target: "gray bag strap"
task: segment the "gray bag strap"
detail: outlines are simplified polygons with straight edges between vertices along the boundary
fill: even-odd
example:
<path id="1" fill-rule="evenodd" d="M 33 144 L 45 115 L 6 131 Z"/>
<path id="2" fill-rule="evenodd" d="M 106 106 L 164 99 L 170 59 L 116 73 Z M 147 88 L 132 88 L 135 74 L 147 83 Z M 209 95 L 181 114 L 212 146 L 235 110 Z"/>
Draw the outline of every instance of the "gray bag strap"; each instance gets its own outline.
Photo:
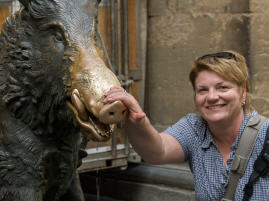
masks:
<path id="1" fill-rule="evenodd" d="M 234 200 L 234 196 L 238 183 L 239 180 L 243 175 L 245 171 L 249 159 L 251 155 L 257 139 L 259 131 L 261 127 L 266 120 L 266 118 L 262 116 L 257 114 L 257 115 L 253 116 L 248 122 L 243 132 L 239 142 L 237 150 L 236 150 L 234 158 L 232 162 L 231 169 L 228 181 L 228 184 L 224 194 L 224 197 L 220 200 L 223 201 L 232 201 Z"/>

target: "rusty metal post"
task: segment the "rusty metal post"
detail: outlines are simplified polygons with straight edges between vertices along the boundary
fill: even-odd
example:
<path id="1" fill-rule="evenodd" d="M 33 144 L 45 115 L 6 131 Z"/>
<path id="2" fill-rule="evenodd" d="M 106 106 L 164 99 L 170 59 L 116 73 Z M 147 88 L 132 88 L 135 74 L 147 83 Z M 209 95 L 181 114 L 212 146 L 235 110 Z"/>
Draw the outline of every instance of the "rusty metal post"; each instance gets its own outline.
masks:
<path id="1" fill-rule="evenodd" d="M 128 84 L 129 78 L 129 71 L 128 60 L 129 62 L 128 56 L 129 58 L 128 51 L 128 16 L 128 0 L 124 0 L 123 2 L 123 6 L 124 24 L 124 74 L 126 85 L 126 90 L 129 91 L 130 85 Z M 129 145 L 128 136 L 125 132 L 125 154 L 129 154 Z"/>

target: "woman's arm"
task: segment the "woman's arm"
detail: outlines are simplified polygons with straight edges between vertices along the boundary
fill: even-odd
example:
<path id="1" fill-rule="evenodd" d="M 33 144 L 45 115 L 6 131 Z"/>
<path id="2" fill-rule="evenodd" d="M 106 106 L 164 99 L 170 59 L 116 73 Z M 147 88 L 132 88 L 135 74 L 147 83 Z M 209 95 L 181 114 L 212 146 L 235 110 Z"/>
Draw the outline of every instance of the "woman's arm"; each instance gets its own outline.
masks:
<path id="1" fill-rule="evenodd" d="M 136 100 L 131 94 L 127 93 L 120 87 L 112 87 L 109 92 L 106 93 L 105 103 L 109 103 L 118 100 L 122 101 L 125 104 L 129 111 L 129 115 L 125 122 L 125 133 L 128 135 L 130 142 L 138 154 L 146 161 L 153 164 L 176 163 L 184 161 L 184 153 L 181 146 L 176 139 L 172 136 L 166 133 L 160 133 L 153 127 L 143 111 Z"/>

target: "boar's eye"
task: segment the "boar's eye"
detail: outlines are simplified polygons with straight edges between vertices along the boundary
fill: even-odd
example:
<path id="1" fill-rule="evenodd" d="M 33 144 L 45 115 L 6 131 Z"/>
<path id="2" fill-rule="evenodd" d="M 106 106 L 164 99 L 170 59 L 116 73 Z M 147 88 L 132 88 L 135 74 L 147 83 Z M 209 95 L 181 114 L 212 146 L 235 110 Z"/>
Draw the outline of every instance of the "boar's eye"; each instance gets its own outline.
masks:
<path id="1" fill-rule="evenodd" d="M 56 41 L 63 42 L 64 41 L 64 37 L 63 37 L 62 33 L 61 33 L 57 31 L 58 32 L 55 32 L 54 36 Z"/>
<path id="2" fill-rule="evenodd" d="M 66 38 L 64 36 L 64 29 L 62 25 L 54 22 L 50 23 L 48 23 L 41 26 L 40 27 L 41 31 L 48 34 L 57 42 L 64 42 Z"/>

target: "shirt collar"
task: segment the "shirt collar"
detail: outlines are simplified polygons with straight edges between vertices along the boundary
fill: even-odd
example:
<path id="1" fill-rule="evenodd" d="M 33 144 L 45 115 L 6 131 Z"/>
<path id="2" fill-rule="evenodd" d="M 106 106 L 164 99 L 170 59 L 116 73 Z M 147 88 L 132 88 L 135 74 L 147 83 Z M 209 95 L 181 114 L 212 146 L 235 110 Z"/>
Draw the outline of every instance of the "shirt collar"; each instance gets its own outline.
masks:
<path id="1" fill-rule="evenodd" d="M 231 150 L 235 150 L 237 148 L 239 141 L 240 138 L 246 125 L 250 118 L 256 115 L 257 113 L 258 112 L 254 111 L 248 114 L 243 116 L 243 118 L 238 135 L 237 134 L 236 140 L 233 144 L 231 148 Z M 204 132 L 204 138 L 201 147 L 204 149 L 206 149 L 210 147 L 210 145 L 214 144 L 213 136 L 212 135 L 208 127 L 208 125 L 206 121 L 204 119 L 205 124 L 205 128 L 206 128 Z"/>
<path id="2" fill-rule="evenodd" d="M 204 120 L 205 124 L 204 137 L 201 147 L 204 149 L 210 148 L 208 147 L 213 143 L 214 143 L 212 134 L 211 133 L 208 126 L 207 122 Z"/>

